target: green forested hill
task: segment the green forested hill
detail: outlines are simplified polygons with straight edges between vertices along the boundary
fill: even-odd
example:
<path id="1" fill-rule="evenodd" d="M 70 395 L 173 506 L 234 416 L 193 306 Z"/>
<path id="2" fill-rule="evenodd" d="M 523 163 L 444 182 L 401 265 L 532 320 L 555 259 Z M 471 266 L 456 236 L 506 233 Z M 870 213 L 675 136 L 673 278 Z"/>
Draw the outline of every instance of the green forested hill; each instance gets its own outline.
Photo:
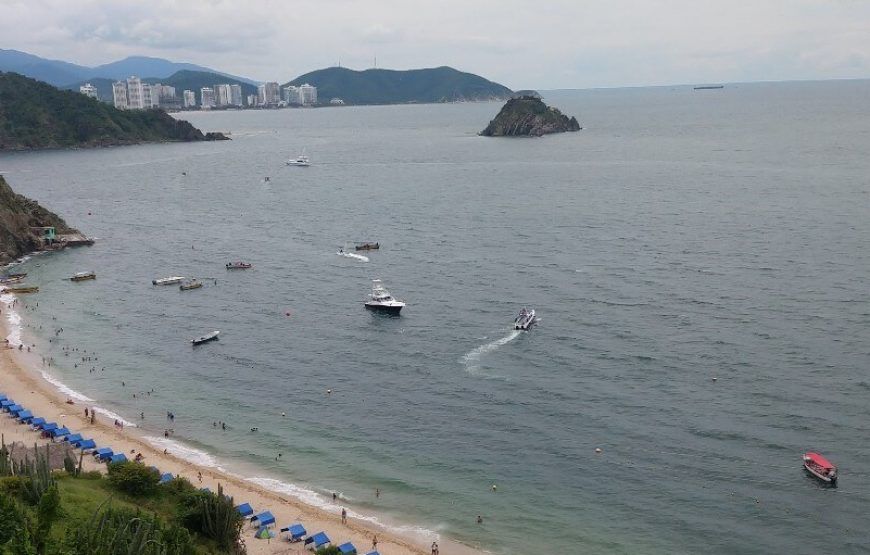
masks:
<path id="1" fill-rule="evenodd" d="M 317 86 L 319 103 L 327 103 L 333 98 L 340 98 L 349 104 L 429 103 L 505 99 L 510 97 L 512 90 L 477 75 L 461 72 L 449 67 L 443 67 L 400 71 L 396 70 L 374 69 L 358 71 L 337 67 L 332 67 L 311 72 L 298 77 L 286 84 L 296 86 L 306 83 Z"/>
<path id="2" fill-rule="evenodd" d="M 211 140 L 225 138 L 219 134 L 204 134 L 186 121 L 176 120 L 161 110 L 138 110 L 122 111 L 76 92 L 59 90 L 52 86 L 14 73 L 0 73 L 0 151 L 51 148 L 108 146 L 146 142 Z"/>

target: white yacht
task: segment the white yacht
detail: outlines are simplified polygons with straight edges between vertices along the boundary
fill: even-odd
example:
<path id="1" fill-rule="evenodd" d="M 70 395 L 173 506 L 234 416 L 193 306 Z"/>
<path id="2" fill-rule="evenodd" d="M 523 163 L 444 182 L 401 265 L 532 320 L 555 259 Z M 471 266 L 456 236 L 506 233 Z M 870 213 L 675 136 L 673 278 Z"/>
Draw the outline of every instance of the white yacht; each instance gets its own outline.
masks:
<path id="1" fill-rule="evenodd" d="M 374 279 L 372 283 L 372 291 L 370 295 L 370 300 L 365 302 L 365 308 L 373 311 L 380 312 L 392 315 L 399 315 L 400 311 L 406 304 L 402 301 L 395 299 L 385 287 L 380 279 Z"/>
<path id="2" fill-rule="evenodd" d="M 292 158 L 285 163 L 289 166 L 298 166 L 305 167 L 310 166 L 310 162 L 309 157 L 305 154 L 301 154 L 294 159 Z"/>
<path id="3" fill-rule="evenodd" d="M 533 309 L 529 310 L 523 307 L 515 319 L 514 326 L 515 330 L 528 330 L 532 326 L 536 319 L 535 310 Z"/>

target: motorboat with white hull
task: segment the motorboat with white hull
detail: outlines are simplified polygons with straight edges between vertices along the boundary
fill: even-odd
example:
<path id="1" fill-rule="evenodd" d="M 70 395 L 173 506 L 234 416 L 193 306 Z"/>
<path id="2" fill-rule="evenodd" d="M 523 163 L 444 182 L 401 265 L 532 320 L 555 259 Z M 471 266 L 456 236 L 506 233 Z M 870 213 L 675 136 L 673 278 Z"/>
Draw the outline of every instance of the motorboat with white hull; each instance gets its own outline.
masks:
<path id="1" fill-rule="evenodd" d="M 220 332 L 217 330 L 205 335 L 198 338 L 192 339 L 191 342 L 194 346 L 213 341 L 218 339 Z"/>
<path id="2" fill-rule="evenodd" d="M 516 317 L 514 323 L 514 330 L 528 330 L 535 323 L 536 319 L 535 310 L 523 308 Z"/>
<path id="3" fill-rule="evenodd" d="M 306 167 L 310 166 L 310 161 L 309 157 L 305 154 L 301 154 L 294 159 L 287 160 L 286 165 L 291 166 Z"/>
<path id="4" fill-rule="evenodd" d="M 370 295 L 370 299 L 364 303 L 366 309 L 376 312 L 392 315 L 398 315 L 406 303 L 402 301 L 395 299 L 385 287 L 380 279 L 374 279 L 372 283 L 372 291 Z"/>
<path id="5" fill-rule="evenodd" d="M 161 286 L 177 284 L 182 282 L 185 278 L 182 276 L 170 276 L 172 277 L 160 278 L 152 280 L 152 284 Z"/>

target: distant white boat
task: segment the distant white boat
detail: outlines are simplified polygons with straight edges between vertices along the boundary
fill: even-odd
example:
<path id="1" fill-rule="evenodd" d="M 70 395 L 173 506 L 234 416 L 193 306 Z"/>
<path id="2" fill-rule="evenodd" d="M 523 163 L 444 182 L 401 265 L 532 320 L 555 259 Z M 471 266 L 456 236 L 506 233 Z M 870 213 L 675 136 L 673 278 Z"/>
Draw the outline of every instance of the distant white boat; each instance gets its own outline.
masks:
<path id="1" fill-rule="evenodd" d="M 185 279 L 184 277 L 180 276 L 170 276 L 172 277 L 161 278 L 152 280 L 152 285 L 170 285 L 179 283 Z"/>
<path id="2" fill-rule="evenodd" d="M 340 250 L 336 253 L 337 255 L 359 260 L 365 262 L 369 262 L 369 258 L 366 256 L 357 254 L 353 252 L 346 251 L 344 248 L 340 248 Z"/>
<path id="3" fill-rule="evenodd" d="M 308 156 L 303 153 L 294 159 L 292 158 L 285 163 L 289 166 L 296 166 L 305 167 L 310 166 L 310 160 Z"/>
<path id="4" fill-rule="evenodd" d="M 395 299 L 385 287 L 380 279 L 374 279 L 372 282 L 372 291 L 370 295 L 370 300 L 364 303 L 366 309 L 378 312 L 382 312 L 392 315 L 398 315 L 406 303 L 402 301 Z"/>
<path id="5" fill-rule="evenodd" d="M 528 330 L 536 322 L 536 314 L 534 309 L 530 309 L 522 308 L 514 322 L 514 330 Z"/>
<path id="6" fill-rule="evenodd" d="M 210 341 L 217 340 L 220 333 L 221 332 L 217 330 L 205 335 L 198 338 L 192 339 L 191 342 L 194 345 L 199 345 Z"/>

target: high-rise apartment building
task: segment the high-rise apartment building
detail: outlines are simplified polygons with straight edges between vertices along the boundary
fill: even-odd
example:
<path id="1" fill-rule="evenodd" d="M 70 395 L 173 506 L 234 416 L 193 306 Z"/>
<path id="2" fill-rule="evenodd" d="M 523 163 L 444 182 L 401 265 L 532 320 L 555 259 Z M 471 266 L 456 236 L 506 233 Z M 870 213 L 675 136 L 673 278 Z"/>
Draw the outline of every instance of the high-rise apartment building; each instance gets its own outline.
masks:
<path id="1" fill-rule="evenodd" d="M 306 105 L 313 105 L 317 104 L 317 88 L 307 83 L 305 83 L 299 87 L 299 92 L 301 99 L 301 104 Z"/>
<path id="2" fill-rule="evenodd" d="M 201 93 L 200 104 L 202 109 L 209 109 L 215 107 L 215 93 L 213 88 L 207 87 L 201 88 Z"/>
<path id="3" fill-rule="evenodd" d="M 230 105 L 241 107 L 243 104 L 242 90 L 240 84 L 231 84 L 230 87 Z"/>
<path id="4" fill-rule="evenodd" d="M 280 99 L 279 86 L 277 82 L 268 82 L 258 86 L 258 104 L 264 107 L 274 107 L 278 105 Z"/>
<path id="5" fill-rule="evenodd" d="M 123 81 L 113 82 L 113 102 L 115 107 L 119 109 L 128 109 L 127 84 Z"/>
<path id="6" fill-rule="evenodd" d="M 126 79 L 128 101 L 127 99 L 127 107 L 130 109 L 142 109 L 146 107 L 143 100 L 143 92 L 141 80 L 137 76 L 132 76 Z M 150 103 L 147 107 L 150 107 Z"/>
<path id="7" fill-rule="evenodd" d="M 80 87 L 80 93 L 92 98 L 98 98 L 97 88 L 90 83 L 86 83 Z"/>
<path id="8" fill-rule="evenodd" d="M 196 106 L 196 97 L 194 91 L 190 90 L 183 90 L 183 108 L 192 108 Z"/>
<path id="9" fill-rule="evenodd" d="M 230 105 L 231 95 L 230 84 L 220 84 L 215 86 L 215 102 L 216 106 L 226 106 Z"/>

